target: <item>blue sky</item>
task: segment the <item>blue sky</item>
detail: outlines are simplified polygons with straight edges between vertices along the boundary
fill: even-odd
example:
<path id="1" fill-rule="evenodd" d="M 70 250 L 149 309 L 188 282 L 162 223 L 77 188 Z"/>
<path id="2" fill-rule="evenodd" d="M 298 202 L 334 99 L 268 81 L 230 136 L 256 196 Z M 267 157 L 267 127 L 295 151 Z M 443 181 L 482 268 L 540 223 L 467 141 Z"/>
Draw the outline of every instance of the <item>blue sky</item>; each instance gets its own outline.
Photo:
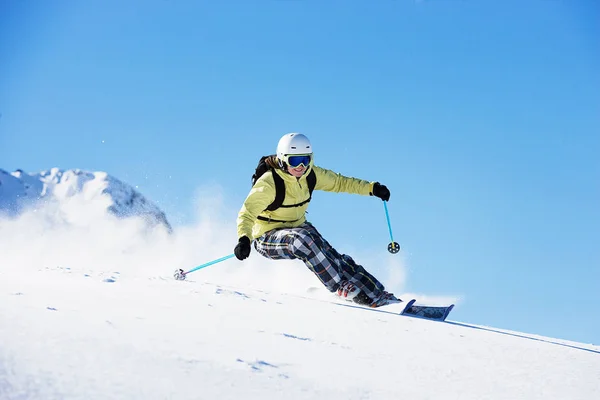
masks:
<path id="1" fill-rule="evenodd" d="M 395 239 L 401 243 L 408 268 L 407 291 L 461 296 L 465 299 L 452 315 L 457 320 L 600 344 L 600 319 L 591 316 L 600 304 L 600 160 L 600 27 L 600 8 L 595 1 L 311 1 L 109 1 L 7 1 L 0 6 L 0 169 L 35 172 L 53 167 L 102 170 L 139 187 L 143 193 L 160 204 L 175 225 L 192 221 L 195 191 L 206 185 L 221 188 L 231 223 L 249 189 L 250 177 L 259 156 L 274 152 L 279 136 L 297 130 L 312 139 L 317 164 L 349 176 L 383 182 L 392 192 L 389 208 Z M 308 216 L 339 251 L 362 249 L 385 252 L 389 239 L 383 206 L 374 198 L 317 192 Z"/>

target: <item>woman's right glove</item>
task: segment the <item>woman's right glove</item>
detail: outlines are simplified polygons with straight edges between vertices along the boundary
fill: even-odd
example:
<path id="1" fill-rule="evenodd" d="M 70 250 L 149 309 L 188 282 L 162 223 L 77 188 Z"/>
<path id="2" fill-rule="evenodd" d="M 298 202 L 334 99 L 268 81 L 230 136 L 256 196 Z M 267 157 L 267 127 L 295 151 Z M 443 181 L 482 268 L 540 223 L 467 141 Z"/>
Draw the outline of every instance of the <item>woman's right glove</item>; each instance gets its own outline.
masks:
<path id="1" fill-rule="evenodd" d="M 235 246 L 234 253 L 237 259 L 242 260 L 243 260 L 249 257 L 251 250 L 250 243 L 250 239 L 246 236 L 244 236 L 240 238 L 239 237 L 238 244 Z"/>

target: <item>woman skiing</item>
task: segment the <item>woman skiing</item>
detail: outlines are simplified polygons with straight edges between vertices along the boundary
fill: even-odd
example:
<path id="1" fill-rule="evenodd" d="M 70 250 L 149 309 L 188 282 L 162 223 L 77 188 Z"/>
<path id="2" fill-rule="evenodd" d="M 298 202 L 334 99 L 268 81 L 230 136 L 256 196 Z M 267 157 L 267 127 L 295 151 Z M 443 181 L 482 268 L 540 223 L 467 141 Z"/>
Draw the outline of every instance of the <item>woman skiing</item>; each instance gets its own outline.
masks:
<path id="1" fill-rule="evenodd" d="M 386 292 L 384 286 L 348 255 L 338 253 L 320 234 L 312 224 L 306 220 L 305 214 L 310 201 L 313 189 L 334 192 L 343 192 L 368 196 L 375 196 L 385 201 L 389 201 L 390 193 L 387 187 L 378 183 L 343 176 L 332 171 L 314 165 L 312 145 L 305 135 L 297 133 L 290 133 L 283 136 L 279 141 L 276 155 L 263 157 L 254 177 L 254 183 L 239 212 L 237 220 L 238 243 L 235 247 L 234 254 L 240 261 L 250 256 L 252 240 L 256 251 L 268 259 L 300 259 L 320 280 L 328 290 L 347 300 L 372 307 L 376 307 L 400 301 L 393 294 Z"/>

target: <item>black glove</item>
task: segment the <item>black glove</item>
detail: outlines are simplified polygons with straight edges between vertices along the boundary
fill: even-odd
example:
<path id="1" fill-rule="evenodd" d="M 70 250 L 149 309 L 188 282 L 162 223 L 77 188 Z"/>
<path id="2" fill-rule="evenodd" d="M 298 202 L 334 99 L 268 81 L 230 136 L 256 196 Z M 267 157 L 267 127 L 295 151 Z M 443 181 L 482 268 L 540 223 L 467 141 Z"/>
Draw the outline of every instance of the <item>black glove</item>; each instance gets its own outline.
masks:
<path id="1" fill-rule="evenodd" d="M 242 260 L 243 260 L 249 257 L 251 250 L 250 243 L 250 239 L 246 236 L 242 236 L 244 237 L 239 238 L 238 244 L 235 246 L 234 253 L 237 259 Z"/>
<path id="2" fill-rule="evenodd" d="M 382 185 L 378 182 L 376 182 L 373 187 L 373 190 L 372 195 L 376 196 L 384 201 L 389 201 L 390 196 L 390 192 L 388 188 L 384 185 Z"/>

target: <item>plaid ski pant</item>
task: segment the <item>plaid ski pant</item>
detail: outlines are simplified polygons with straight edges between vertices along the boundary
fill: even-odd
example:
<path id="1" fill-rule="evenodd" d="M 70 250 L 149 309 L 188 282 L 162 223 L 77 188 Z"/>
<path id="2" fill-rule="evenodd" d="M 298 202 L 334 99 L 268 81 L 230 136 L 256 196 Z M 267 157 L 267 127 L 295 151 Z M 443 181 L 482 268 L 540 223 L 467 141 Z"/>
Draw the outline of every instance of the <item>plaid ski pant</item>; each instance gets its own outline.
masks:
<path id="1" fill-rule="evenodd" d="M 306 222 L 297 228 L 287 228 L 275 229 L 267 232 L 254 241 L 254 246 L 258 253 L 267 258 L 275 260 L 286 259 L 300 259 L 320 280 L 329 291 L 334 292 L 338 289 L 341 281 L 348 280 L 363 291 L 369 298 L 374 299 L 381 295 L 384 290 L 384 286 L 361 266 L 357 264 L 350 256 L 338 253 L 321 235 L 312 224 Z"/>

